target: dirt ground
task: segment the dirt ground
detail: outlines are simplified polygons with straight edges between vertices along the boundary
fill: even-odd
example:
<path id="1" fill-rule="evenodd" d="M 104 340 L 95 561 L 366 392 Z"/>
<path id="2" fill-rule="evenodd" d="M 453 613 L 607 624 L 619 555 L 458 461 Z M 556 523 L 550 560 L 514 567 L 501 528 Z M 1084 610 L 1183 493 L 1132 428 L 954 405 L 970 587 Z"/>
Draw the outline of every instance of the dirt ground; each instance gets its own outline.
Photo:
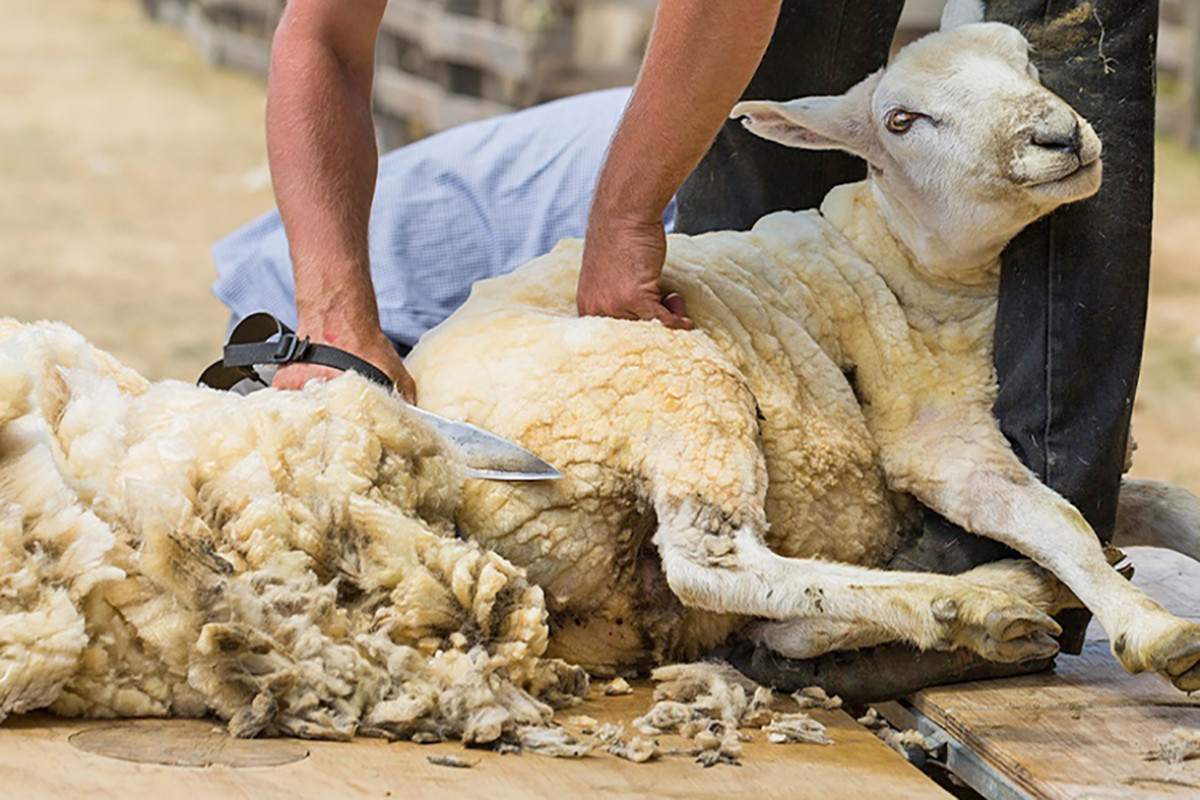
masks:
<path id="1" fill-rule="evenodd" d="M 47 318 L 65 321 L 148 376 L 194 379 L 204 364 L 218 356 L 227 312 L 207 291 L 215 273 L 207 250 L 212 242 L 244 221 L 272 207 L 262 130 L 264 87 L 258 78 L 209 68 L 183 36 L 147 21 L 135 0 L 0 0 L 0 97 L 5 98 L 0 118 L 0 267 L 3 289 L 0 313 L 23 319 Z"/>
<path id="2" fill-rule="evenodd" d="M 147 21 L 133 0 L 0 0 L 0 96 L 5 97 L 0 127 L 0 315 L 63 320 L 150 377 L 191 379 L 218 354 L 227 316 L 208 292 L 214 273 L 208 250 L 213 240 L 272 206 L 262 133 L 264 86 L 258 78 L 208 67 L 182 35 Z M 1159 152 L 1157 222 L 1146 358 L 1135 414 L 1135 434 L 1140 444 L 1135 473 L 1178 482 L 1200 493 L 1200 158 L 1164 141 Z"/>

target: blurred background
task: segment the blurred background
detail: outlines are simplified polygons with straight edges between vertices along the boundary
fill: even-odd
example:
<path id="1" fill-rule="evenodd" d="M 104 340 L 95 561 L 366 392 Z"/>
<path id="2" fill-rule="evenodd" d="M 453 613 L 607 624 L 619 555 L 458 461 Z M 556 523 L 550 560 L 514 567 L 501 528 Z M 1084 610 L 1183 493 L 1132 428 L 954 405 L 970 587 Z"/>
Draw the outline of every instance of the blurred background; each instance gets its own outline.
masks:
<path id="1" fill-rule="evenodd" d="M 264 80 L 270 35 L 284 2 L 276 0 L 0 0 L 0 212 L 0 314 L 24 320 L 61 319 L 150 378 L 193 379 L 220 351 L 228 314 L 208 291 L 215 274 L 208 251 L 212 242 L 273 205 L 263 139 Z M 632 82 L 653 16 L 654 0 L 390 0 L 379 50 L 375 100 L 380 144 L 386 149 L 463 122 L 590 89 Z M 1200 493 L 1200 108 L 1200 0 L 1163 0 L 1155 243 L 1146 356 L 1133 422 L 1139 450 L 1134 473 L 1183 484 Z M 936 26 L 942 0 L 908 0 L 898 44 Z"/>

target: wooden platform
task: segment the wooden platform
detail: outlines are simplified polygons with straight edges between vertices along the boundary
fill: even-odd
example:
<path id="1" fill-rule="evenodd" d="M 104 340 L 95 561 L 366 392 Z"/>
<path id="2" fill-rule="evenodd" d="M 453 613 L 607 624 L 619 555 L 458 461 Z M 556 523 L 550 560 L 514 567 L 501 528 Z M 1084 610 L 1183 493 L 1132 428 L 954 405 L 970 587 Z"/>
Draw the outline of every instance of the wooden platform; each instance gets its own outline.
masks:
<path id="1" fill-rule="evenodd" d="M 1114 798 L 1200 798 L 1200 759 L 1173 765 L 1144 759 L 1159 737 L 1180 726 L 1200 731 L 1200 698 L 1181 693 L 1154 674 L 1126 675 L 1112 656 L 1102 631 L 1094 623 L 1084 653 L 1079 657 L 1060 656 L 1055 674 L 973 683 L 927 690 L 912 697 L 907 705 L 927 734 L 946 735 L 951 768 L 987 797 L 996 800 L 1035 798 L 1106 800 Z M 1174 613 L 1200 622 L 1200 564 L 1171 552 L 1132 548 L 1129 554 L 1137 569 L 1134 582 Z"/>
<path id="2" fill-rule="evenodd" d="M 812 714 L 827 726 L 835 745 L 769 745 L 757 731 L 756 740 L 746 745 L 740 766 L 720 765 L 705 769 L 684 755 L 638 765 L 603 753 L 578 759 L 555 759 L 534 754 L 508 755 L 465 749 L 455 742 L 428 746 L 363 739 L 344 744 L 287 740 L 232 741 L 215 724 L 196 721 L 80 722 L 39 715 L 12 718 L 0 727 L 0 798 L 153 798 L 157 800 L 272 800 L 276 798 L 488 798 L 492 800 L 591 797 L 616 798 L 741 798 L 812 797 L 827 800 L 881 798 L 892 800 L 946 800 L 950 796 L 843 712 L 816 711 Z M 648 710 L 651 692 L 642 686 L 634 695 L 588 702 L 563 716 L 584 714 L 601 721 L 628 722 Z M 81 750 L 116 740 L 139 756 L 208 766 L 174 766 L 126 761 Z M 474 763 L 467 769 L 431 764 L 429 756 L 456 755 Z M 663 746 L 674 746 L 672 737 L 662 737 Z"/>
<path id="3" fill-rule="evenodd" d="M 836 742 L 833 746 L 767 744 L 759 733 L 746 747 L 741 767 L 720 765 L 706 770 L 681 755 L 646 764 L 633 764 L 602 753 L 572 760 L 464 749 L 456 743 L 423 746 L 366 739 L 345 744 L 284 740 L 232 741 L 214 723 L 189 721 L 79 722 L 39 714 L 9 719 L 0 729 L 0 796 L 49 798 L 154 796 L 159 800 L 220 798 L 387 797 L 423 798 L 484 796 L 498 800 L 599 795 L 614 798 L 808 797 L 899 800 L 950 797 L 843 712 L 816 712 Z M 940 741 L 950 768 L 990 800 L 1112 800 L 1116 798 L 1200 798 L 1200 759 L 1173 765 L 1144 759 L 1159 737 L 1178 727 L 1200 728 L 1200 697 L 1190 699 L 1154 675 L 1128 676 L 1119 668 L 1096 626 L 1083 656 L 1061 657 L 1056 673 L 930 689 L 892 707 L 890 716 Z M 1200 621 L 1200 565 L 1172 553 L 1132 550 L 1137 582 L 1174 612 Z M 566 713 L 627 724 L 650 706 L 650 689 L 641 686 L 633 696 L 595 699 Z M 128 752 L 169 763 L 125 761 L 91 752 L 117 739 Z M 434 765 L 429 756 L 465 756 L 473 765 L 465 769 Z M 683 744 L 663 736 L 664 747 Z"/>

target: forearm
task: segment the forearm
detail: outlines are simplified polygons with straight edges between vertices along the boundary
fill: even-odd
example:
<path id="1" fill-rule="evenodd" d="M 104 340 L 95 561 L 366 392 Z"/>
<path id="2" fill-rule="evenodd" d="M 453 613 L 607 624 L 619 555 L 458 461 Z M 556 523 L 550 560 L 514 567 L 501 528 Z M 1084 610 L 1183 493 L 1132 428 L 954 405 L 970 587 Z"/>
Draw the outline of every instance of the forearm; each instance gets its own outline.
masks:
<path id="1" fill-rule="evenodd" d="M 358 31 L 345 42 L 341 32 L 317 19 L 320 4 L 296 4 L 284 17 L 274 42 L 266 114 L 268 153 L 278 206 L 287 232 L 294 267 L 297 309 L 301 333 L 335 343 L 349 330 L 379 326 L 369 269 L 367 230 L 378 160 L 371 114 L 373 39 L 369 39 L 365 54 L 355 47 L 367 35 Z"/>
<path id="2" fill-rule="evenodd" d="M 623 121 L 616 132 L 597 186 L 592 213 L 593 226 L 615 220 L 644 223 L 657 220 L 682 182 L 696 166 L 753 75 L 768 45 L 782 0 L 663 0 L 660 4 L 645 60 Z"/>

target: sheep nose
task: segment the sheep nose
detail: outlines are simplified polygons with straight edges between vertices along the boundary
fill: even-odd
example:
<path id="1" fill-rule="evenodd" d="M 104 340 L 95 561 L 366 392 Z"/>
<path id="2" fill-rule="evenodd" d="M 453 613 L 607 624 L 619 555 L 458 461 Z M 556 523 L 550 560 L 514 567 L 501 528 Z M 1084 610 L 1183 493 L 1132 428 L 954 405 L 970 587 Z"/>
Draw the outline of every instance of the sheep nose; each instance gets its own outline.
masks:
<path id="1" fill-rule="evenodd" d="M 1063 133 L 1061 129 L 1056 131 L 1044 130 L 1035 130 L 1031 140 L 1033 145 L 1047 149 L 1072 154 L 1077 158 L 1081 156 L 1082 140 L 1081 127 L 1079 121 L 1075 120 L 1069 133 Z"/>

